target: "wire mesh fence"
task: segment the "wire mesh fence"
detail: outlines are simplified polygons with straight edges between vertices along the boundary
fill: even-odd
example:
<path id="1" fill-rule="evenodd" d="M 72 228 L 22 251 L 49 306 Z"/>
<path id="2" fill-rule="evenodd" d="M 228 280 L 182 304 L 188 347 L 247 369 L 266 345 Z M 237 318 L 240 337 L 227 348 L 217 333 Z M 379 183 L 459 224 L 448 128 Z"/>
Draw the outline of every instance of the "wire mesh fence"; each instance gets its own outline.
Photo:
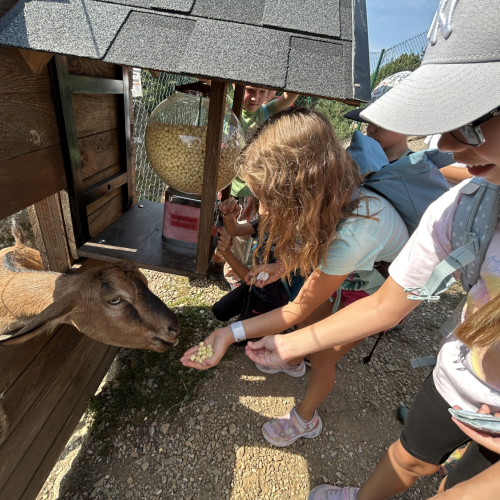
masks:
<path id="1" fill-rule="evenodd" d="M 165 187 L 165 183 L 155 172 L 152 168 L 147 157 L 145 146 L 145 134 L 147 125 L 147 121 L 152 112 L 162 101 L 175 92 L 175 86 L 196 81 L 195 78 L 179 75 L 167 73 L 160 73 L 159 78 L 154 78 L 148 70 L 141 70 L 142 96 L 133 98 L 134 110 L 134 138 L 136 150 L 136 190 L 138 199 L 145 199 L 157 202 L 161 201 Z"/>
<path id="2" fill-rule="evenodd" d="M 134 114 L 135 120 L 134 137 L 136 148 L 136 189 L 138 199 L 146 199 L 157 202 L 162 200 L 165 184 L 151 167 L 147 157 L 144 141 L 148 118 L 152 112 L 162 101 L 175 92 L 175 86 L 196 81 L 194 78 L 168 73 L 160 73 L 159 78 L 153 78 L 149 71 L 141 70 L 142 96 L 134 98 Z M 381 52 L 370 52 L 370 68 L 372 88 L 378 84 L 385 77 L 400 71 L 413 70 L 419 67 L 427 44 L 426 33 L 421 33 L 399 44 Z M 345 103 L 300 95 L 294 106 L 303 106 L 323 112 L 330 120 L 340 140 L 347 143 L 356 127 L 352 121 L 344 118 L 343 114 L 353 108 Z"/>
<path id="3" fill-rule="evenodd" d="M 412 71 L 416 69 L 420 66 L 427 44 L 426 32 L 423 32 L 392 47 L 380 52 L 370 52 L 370 72 L 372 77 L 375 76 L 372 87 L 373 88 L 381 81 L 388 76 L 401 71 Z M 379 66 L 378 64 L 381 54 L 382 56 Z"/>

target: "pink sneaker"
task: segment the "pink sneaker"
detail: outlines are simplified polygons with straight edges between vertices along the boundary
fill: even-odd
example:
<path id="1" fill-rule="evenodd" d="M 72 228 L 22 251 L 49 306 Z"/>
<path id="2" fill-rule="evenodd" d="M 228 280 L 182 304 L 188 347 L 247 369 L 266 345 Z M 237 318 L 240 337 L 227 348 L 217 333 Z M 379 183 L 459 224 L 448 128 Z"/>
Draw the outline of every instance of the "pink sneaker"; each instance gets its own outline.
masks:
<path id="1" fill-rule="evenodd" d="M 285 447 L 291 445 L 300 438 L 314 438 L 320 435 L 322 431 L 322 422 L 316 410 L 311 422 L 304 422 L 302 418 L 298 415 L 294 407 L 288 414 L 278 419 L 273 418 L 262 426 L 262 432 L 265 439 L 270 443 L 278 447 Z"/>
<path id="2" fill-rule="evenodd" d="M 340 488 L 335 486 L 329 485 L 320 485 L 312 490 L 309 495 L 307 500 L 356 500 L 357 490 L 358 492 L 359 488 L 352 487 L 348 487 Z"/>
<path id="3" fill-rule="evenodd" d="M 269 374 L 277 374 L 275 373 L 283 372 L 293 377 L 301 377 L 306 373 L 306 368 L 304 362 L 302 362 L 296 366 L 289 365 L 287 362 L 283 365 L 273 368 L 255 363 L 257 369 L 264 373 Z"/>

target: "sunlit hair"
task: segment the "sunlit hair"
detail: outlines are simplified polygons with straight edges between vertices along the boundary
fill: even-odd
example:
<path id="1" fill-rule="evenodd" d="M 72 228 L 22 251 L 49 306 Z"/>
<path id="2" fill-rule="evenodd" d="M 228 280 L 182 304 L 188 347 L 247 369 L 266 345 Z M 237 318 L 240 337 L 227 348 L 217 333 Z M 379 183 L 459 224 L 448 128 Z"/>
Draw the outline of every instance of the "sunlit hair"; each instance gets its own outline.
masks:
<path id="1" fill-rule="evenodd" d="M 282 264 L 288 277 L 292 271 L 299 271 L 305 276 L 325 261 L 327 249 L 336 237 L 336 230 L 341 220 L 352 216 L 351 212 L 368 199 L 356 190 L 363 180 L 357 166 L 339 142 L 328 119 L 319 113 L 303 108 L 297 108 L 279 113 L 270 118 L 256 133 L 241 155 L 241 168 L 240 175 L 269 213 L 262 216 L 259 226 L 259 245 L 253 255 L 254 267 L 264 239 L 264 232 L 269 235 L 262 254 L 263 261 L 267 262 L 272 244 L 276 256 Z M 353 197 L 353 193 L 358 193 L 359 197 Z M 368 215 L 362 218 L 373 218 Z"/>
<path id="2" fill-rule="evenodd" d="M 454 332 L 457 338 L 470 348 L 488 348 L 495 342 L 500 340 L 500 292 L 494 298 L 470 315 L 462 324 L 458 326 Z"/>

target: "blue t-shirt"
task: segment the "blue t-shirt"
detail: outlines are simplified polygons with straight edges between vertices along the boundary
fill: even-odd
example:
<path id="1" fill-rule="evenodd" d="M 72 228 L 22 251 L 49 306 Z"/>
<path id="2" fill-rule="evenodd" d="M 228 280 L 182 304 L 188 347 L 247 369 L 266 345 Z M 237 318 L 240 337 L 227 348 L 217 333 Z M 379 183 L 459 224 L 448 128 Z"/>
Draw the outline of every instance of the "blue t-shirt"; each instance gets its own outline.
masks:
<path id="1" fill-rule="evenodd" d="M 328 249 L 325 263 L 321 264 L 318 268 L 324 273 L 337 276 L 349 274 L 341 286 L 342 289 L 354 291 L 362 290 L 369 294 L 375 293 L 385 281 L 379 272 L 374 269 L 374 263 L 380 261 L 393 262 L 408 240 L 408 233 L 406 225 L 394 207 L 384 198 L 378 194 L 362 187 L 360 191 L 368 197 L 368 204 L 369 214 L 379 220 L 356 218 L 355 214 L 367 214 L 367 205 L 365 201 L 361 201 L 360 205 L 351 218 L 345 220 L 337 232 L 337 236 Z"/>

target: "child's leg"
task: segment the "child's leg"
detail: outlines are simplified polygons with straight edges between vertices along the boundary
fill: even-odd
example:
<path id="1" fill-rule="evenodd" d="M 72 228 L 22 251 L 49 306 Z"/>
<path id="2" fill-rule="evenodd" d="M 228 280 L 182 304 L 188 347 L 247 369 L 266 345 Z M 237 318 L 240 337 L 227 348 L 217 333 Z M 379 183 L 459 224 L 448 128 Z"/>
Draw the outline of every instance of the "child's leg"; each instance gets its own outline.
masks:
<path id="1" fill-rule="evenodd" d="M 408 489 L 421 477 L 434 474 L 439 469 L 440 465 L 429 464 L 414 457 L 406 451 L 399 440 L 393 444 L 383 456 L 366 482 L 357 493 L 357 500 L 384 500 Z"/>
<path id="2" fill-rule="evenodd" d="M 402 432 L 400 440 L 393 444 L 384 455 L 366 482 L 358 492 L 357 500 L 380 500 L 388 498 L 407 489 L 416 482 L 419 477 L 430 475 L 436 472 L 440 466 L 456 448 L 470 440 L 451 420 L 448 410 L 450 406 L 439 393 L 434 384 L 432 372 L 422 385 L 412 404 Z"/>
<path id="3" fill-rule="evenodd" d="M 310 356 L 312 372 L 305 398 L 296 408 L 297 413 L 306 421 L 310 421 L 313 417 L 315 412 L 318 407 L 330 393 L 335 383 L 335 366 L 342 356 L 359 344 L 361 340 L 360 340 L 341 346 L 337 346 L 326 350 L 311 354 Z"/>
<path id="4" fill-rule="evenodd" d="M 215 317 L 220 321 L 227 321 L 233 317 L 239 316 L 242 310 L 244 303 L 246 290 L 250 287 L 244 283 L 243 285 L 231 291 L 221 298 L 218 302 L 213 305 L 212 311 Z"/>
<path id="5" fill-rule="evenodd" d="M 305 320 L 297 325 L 298 329 L 301 329 L 321 321 L 331 315 L 333 305 L 331 301 L 327 300 L 322 304 Z M 295 358 L 289 361 L 289 365 L 295 366 L 299 365 L 303 361 L 304 357 L 298 357 L 300 358 Z"/>

